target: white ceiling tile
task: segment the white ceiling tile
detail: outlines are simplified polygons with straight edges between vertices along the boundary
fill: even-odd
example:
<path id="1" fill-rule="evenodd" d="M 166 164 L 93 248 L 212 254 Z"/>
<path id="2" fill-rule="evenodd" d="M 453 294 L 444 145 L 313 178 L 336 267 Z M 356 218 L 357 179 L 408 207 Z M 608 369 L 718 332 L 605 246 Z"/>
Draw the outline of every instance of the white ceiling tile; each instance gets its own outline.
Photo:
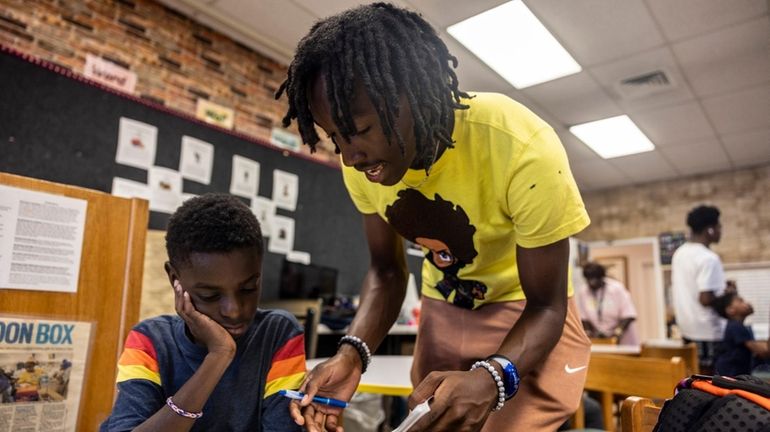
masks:
<path id="1" fill-rule="evenodd" d="M 683 175 L 687 175 L 728 170 L 732 168 L 731 163 L 718 140 L 714 138 L 709 138 L 683 144 L 658 149 L 674 167 Z"/>
<path id="2" fill-rule="evenodd" d="M 770 81 L 770 18 L 766 15 L 757 19 L 675 44 L 672 49 L 680 62 L 683 71 L 696 94 L 702 97 L 718 94 Z"/>
<path id="3" fill-rule="evenodd" d="M 696 102 L 687 102 L 687 103 L 664 107 L 632 114 L 630 117 L 656 146 L 661 147 L 680 142 L 709 137 L 714 138 L 715 132 L 709 123 L 701 107 Z"/>
<path id="4" fill-rule="evenodd" d="M 739 134 L 727 135 L 721 137 L 727 151 L 731 158 L 737 166 L 750 166 L 770 162 L 770 128 L 767 128 Z"/>
<path id="5" fill-rule="evenodd" d="M 414 0 L 405 2 L 411 4 L 410 9 L 417 10 L 423 14 L 433 25 L 443 30 L 452 25 L 500 5 L 507 2 L 507 0 L 478 0 L 470 1 L 448 0 Z"/>
<path id="6" fill-rule="evenodd" d="M 573 175 L 582 188 L 588 190 L 594 190 L 618 186 L 630 183 L 630 179 L 616 168 L 609 164 L 606 160 L 599 159 L 591 162 L 570 164 Z"/>
<path id="7" fill-rule="evenodd" d="M 556 129 L 557 133 L 568 155 L 571 164 L 579 163 L 594 162 L 602 160 L 596 153 L 576 137 L 566 130 L 560 130 Z"/>
<path id="8" fill-rule="evenodd" d="M 655 18 L 662 27 L 663 32 L 670 41 L 675 41 L 724 27 L 728 25 L 738 23 L 757 16 L 767 13 L 768 5 L 767 0 L 647 0 Z"/>
<path id="9" fill-rule="evenodd" d="M 668 48 L 658 48 L 631 56 L 625 59 L 588 69 L 589 71 L 616 101 L 624 109 L 631 112 L 643 109 L 658 107 L 692 100 L 694 96 L 685 83 L 675 59 L 671 52 Z M 638 76 L 659 70 L 664 71 L 671 82 L 671 86 L 662 91 L 638 98 L 625 98 L 618 89 L 619 81 Z"/>
<path id="10" fill-rule="evenodd" d="M 615 158 L 609 159 L 608 162 L 624 174 L 625 176 L 638 183 L 647 182 L 663 179 L 676 177 L 678 174 L 668 161 L 657 151 L 651 151 L 643 153 Z"/>
<path id="11" fill-rule="evenodd" d="M 566 1 L 562 0 L 530 0 L 525 2 L 532 11 L 583 67 L 602 63 L 631 55 L 638 52 L 662 45 L 664 40 L 642 0 L 628 0 L 618 1 L 596 0 Z"/>
<path id="12" fill-rule="evenodd" d="M 317 18 L 305 9 L 285 0 L 267 0 L 253 1 L 231 0 L 220 0 L 211 7 L 237 20 L 249 24 L 253 31 L 266 36 L 289 48 L 293 52 L 297 43 L 309 30 Z M 257 17 L 267 17 L 271 19 L 260 19 Z M 260 25 L 252 25 L 256 20 Z"/>
<path id="13" fill-rule="evenodd" d="M 749 89 L 703 100 L 707 115 L 711 120 L 720 135 L 746 132 L 752 130 L 770 128 L 770 85 L 762 85 Z"/>
<path id="14" fill-rule="evenodd" d="M 556 117 L 564 127 L 622 114 L 617 105 L 607 94 L 587 73 L 582 72 L 573 75 L 524 89 L 520 91 L 536 101 L 542 107 Z"/>
<path id="15" fill-rule="evenodd" d="M 458 77 L 460 89 L 464 91 L 493 92 L 505 93 L 513 89 L 511 85 L 458 42 L 444 33 L 441 37 L 445 42 L 450 53 L 458 58 L 458 66 L 455 70 Z"/>

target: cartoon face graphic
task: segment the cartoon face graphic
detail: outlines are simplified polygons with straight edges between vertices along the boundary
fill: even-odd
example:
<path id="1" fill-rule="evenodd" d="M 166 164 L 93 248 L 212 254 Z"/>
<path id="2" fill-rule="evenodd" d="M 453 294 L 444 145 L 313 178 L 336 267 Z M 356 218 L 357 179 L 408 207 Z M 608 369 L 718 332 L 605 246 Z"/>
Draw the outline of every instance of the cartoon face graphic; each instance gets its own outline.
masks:
<path id="1" fill-rule="evenodd" d="M 478 254 L 473 243 L 473 236 L 476 231 L 462 207 L 442 198 L 439 194 L 435 194 L 435 200 L 430 200 L 415 189 L 405 189 L 398 192 L 398 199 L 386 208 L 385 216 L 396 231 L 405 238 L 429 250 L 425 257 L 429 262 L 443 273 L 443 279 L 437 283 L 435 287 L 447 301 L 454 292 L 453 304 L 459 307 L 470 309 L 475 308 L 475 300 L 484 300 L 487 286 L 478 281 L 461 279 L 458 274 L 461 269 L 471 264 Z"/>
<path id="2" fill-rule="evenodd" d="M 417 237 L 415 240 L 416 243 L 430 250 L 432 257 L 431 262 L 437 267 L 441 269 L 451 266 L 457 262 L 457 258 L 453 256 L 447 245 L 442 242 L 443 241 L 421 237 Z"/>

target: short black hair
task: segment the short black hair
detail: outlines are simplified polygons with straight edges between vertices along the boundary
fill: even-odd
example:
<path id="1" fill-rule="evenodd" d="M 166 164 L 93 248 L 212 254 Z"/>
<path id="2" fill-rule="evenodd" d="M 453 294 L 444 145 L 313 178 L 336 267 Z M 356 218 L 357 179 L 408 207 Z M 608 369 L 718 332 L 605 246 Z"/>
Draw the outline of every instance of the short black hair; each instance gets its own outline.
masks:
<path id="1" fill-rule="evenodd" d="M 431 164 L 438 145 L 452 146 L 452 133 L 454 110 L 469 108 L 459 102 L 461 97 L 470 98 L 468 94 L 459 90 L 457 77 L 453 69 L 457 66 L 457 60 L 449 51 L 434 29 L 419 14 L 385 3 L 374 3 L 353 8 L 317 22 L 299 43 L 287 77 L 275 94 L 278 99 L 285 90 L 290 106 L 282 122 L 285 128 L 296 118 L 303 141 L 314 151 L 318 139 L 307 96 L 314 80 L 320 73 L 324 74 L 334 123 L 346 141 L 357 132 L 349 104 L 353 98 L 356 79 L 360 80 L 378 113 L 384 134 L 389 141 L 394 138 L 404 153 L 404 142 L 395 125 L 399 112 L 399 98 L 401 94 L 406 96 L 412 112 L 417 153 L 415 161 L 426 168 Z"/>
<path id="2" fill-rule="evenodd" d="M 583 274 L 584 278 L 588 279 L 599 278 L 604 278 L 606 275 L 606 268 L 602 265 L 598 263 L 594 262 L 589 262 L 583 265 Z"/>
<path id="3" fill-rule="evenodd" d="M 708 228 L 719 224 L 720 211 L 717 207 L 704 205 L 700 205 L 689 212 L 687 216 L 687 225 L 691 228 L 692 232 L 697 234 L 701 233 Z"/>
<path id="4" fill-rule="evenodd" d="M 169 219 L 166 237 L 166 247 L 170 263 L 175 266 L 188 265 L 191 253 L 224 253 L 243 248 L 255 248 L 258 254 L 263 254 L 263 240 L 260 226 L 254 214 L 241 200 L 231 195 L 218 193 L 209 193 L 192 198 L 184 202 Z"/>
<path id="5" fill-rule="evenodd" d="M 729 292 L 715 298 L 711 305 L 712 307 L 721 317 L 729 319 L 730 318 L 727 313 L 727 309 L 732 303 L 737 296 L 737 294 L 733 292 Z"/>

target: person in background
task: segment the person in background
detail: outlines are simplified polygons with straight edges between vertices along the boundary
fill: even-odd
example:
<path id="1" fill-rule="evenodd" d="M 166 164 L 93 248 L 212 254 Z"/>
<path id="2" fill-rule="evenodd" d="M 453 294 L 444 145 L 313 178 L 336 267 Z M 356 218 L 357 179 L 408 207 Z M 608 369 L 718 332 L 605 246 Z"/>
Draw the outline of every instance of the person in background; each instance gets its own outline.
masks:
<path id="1" fill-rule="evenodd" d="M 52 379 L 54 386 L 54 391 L 60 395 L 66 398 L 68 390 L 68 386 L 71 372 L 72 362 L 67 359 L 63 359 L 58 370 L 53 374 Z"/>
<path id="2" fill-rule="evenodd" d="M 718 350 L 715 366 L 715 373 L 719 375 L 734 376 L 751 373 L 755 363 L 754 359 L 770 359 L 770 341 L 756 341 L 751 327 L 744 325 L 744 320 L 754 312 L 753 306 L 736 293 L 728 292 L 714 299 L 712 306 L 720 316 L 727 319 L 723 340 Z"/>
<path id="3" fill-rule="evenodd" d="M 587 283 L 579 289 L 576 297 L 583 326 L 588 336 L 594 338 L 607 338 L 616 337 L 620 345 L 638 345 L 639 341 L 634 323 L 637 315 L 631 296 L 626 287 L 617 280 L 607 277 L 605 267 L 595 262 L 588 262 L 583 267 L 583 275 Z"/>
<path id="4" fill-rule="evenodd" d="M 724 321 L 711 306 L 714 299 L 725 291 L 734 292 L 736 288 L 734 282 L 726 282 L 721 261 L 718 255 L 710 249 L 710 245 L 720 242 L 721 236 L 720 212 L 716 207 L 703 205 L 693 209 L 687 216 L 687 224 L 691 230 L 690 238 L 673 253 L 671 268 L 672 274 L 672 296 L 676 321 L 685 343 L 695 342 L 697 346 L 700 370 L 704 374 L 713 374 L 715 353 L 724 333 Z"/>
<path id="5" fill-rule="evenodd" d="M 341 429 L 337 422 L 340 410 L 310 402 L 315 394 L 349 401 L 376 350 L 397 318 L 405 296 L 407 277 L 403 239 L 419 244 L 426 256 L 423 265 L 421 317 L 411 374 L 415 388 L 409 400 L 410 408 L 432 397 L 431 411 L 409 431 L 554 431 L 579 407 L 591 346 L 582 328 L 568 278 L 569 238 L 590 224 L 563 147 L 554 129 L 521 104 L 499 93 L 466 93 L 457 88 L 456 61 L 430 24 L 416 13 L 385 3 L 373 3 L 351 9 L 317 22 L 299 43 L 286 80 L 276 95 L 287 94 L 289 106 L 284 125 L 296 119 L 303 142 L 314 148 L 323 129 L 341 155 L 343 181 L 363 220 L 371 263 L 362 285 L 360 307 L 335 356 L 313 368 L 303 384 L 307 397 L 290 408 L 293 418 L 311 432 Z"/>
<path id="6" fill-rule="evenodd" d="M 277 393 L 281 389 L 297 389 L 305 376 L 304 340 L 301 327 L 293 316 L 283 311 L 258 310 L 264 249 L 259 223 L 249 208 L 237 198 L 223 194 L 207 194 L 187 200 L 170 218 L 166 236 L 166 247 L 169 259 L 165 268 L 175 296 L 176 316 L 166 315 L 142 321 L 130 331 L 118 364 L 117 398 L 111 414 L 101 426 L 101 431 L 245 431 L 296 432 L 301 429 L 288 418 L 288 400 Z"/>
<path id="7" fill-rule="evenodd" d="M 40 379 L 44 372 L 42 368 L 38 366 L 38 362 L 34 358 L 30 358 L 25 362 L 25 366 L 23 370 L 19 373 L 16 383 L 18 386 L 23 385 L 38 387 L 40 382 Z"/>
<path id="8" fill-rule="evenodd" d="M 10 373 L 8 373 L 0 366 L 0 403 L 9 403 L 14 402 L 13 393 L 13 380 Z"/>

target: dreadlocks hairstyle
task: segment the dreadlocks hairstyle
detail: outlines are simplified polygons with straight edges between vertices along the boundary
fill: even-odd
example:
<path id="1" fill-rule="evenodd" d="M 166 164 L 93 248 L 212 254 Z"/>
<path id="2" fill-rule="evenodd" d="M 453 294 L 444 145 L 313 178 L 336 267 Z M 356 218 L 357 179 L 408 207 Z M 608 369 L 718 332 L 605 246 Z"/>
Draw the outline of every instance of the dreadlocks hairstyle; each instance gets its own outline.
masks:
<path id="1" fill-rule="evenodd" d="M 282 122 L 285 128 L 296 118 L 302 139 L 314 151 L 319 140 L 308 104 L 308 92 L 319 72 L 324 75 L 334 122 L 346 142 L 356 131 L 349 104 L 353 97 L 355 80 L 360 80 L 378 113 L 384 134 L 389 141 L 395 136 L 403 155 L 405 149 L 403 139 L 394 125 L 399 113 L 399 96 L 404 93 L 412 110 L 417 153 L 416 162 L 427 168 L 432 162 L 437 145 L 452 147 L 451 139 L 454 110 L 469 108 L 459 102 L 461 97 L 470 98 L 468 94 L 459 90 L 457 77 L 453 69 L 457 67 L 457 61 L 430 25 L 416 13 L 385 3 L 375 3 L 354 8 L 317 22 L 299 43 L 287 77 L 276 93 L 276 99 L 286 92 L 290 106 Z"/>
<path id="2" fill-rule="evenodd" d="M 701 233 L 707 228 L 715 226 L 719 223 L 720 212 L 717 207 L 702 205 L 693 209 L 687 216 L 687 224 L 695 234 Z"/>
<path id="3" fill-rule="evenodd" d="M 166 236 L 166 247 L 170 262 L 175 266 L 188 265 L 190 254 L 198 252 L 206 253 L 219 252 L 224 253 L 243 248 L 255 248 L 260 255 L 263 253 L 263 243 L 260 225 L 251 210 L 241 201 L 233 196 L 225 194 L 205 194 L 188 200 L 176 210 L 169 220 Z"/>

